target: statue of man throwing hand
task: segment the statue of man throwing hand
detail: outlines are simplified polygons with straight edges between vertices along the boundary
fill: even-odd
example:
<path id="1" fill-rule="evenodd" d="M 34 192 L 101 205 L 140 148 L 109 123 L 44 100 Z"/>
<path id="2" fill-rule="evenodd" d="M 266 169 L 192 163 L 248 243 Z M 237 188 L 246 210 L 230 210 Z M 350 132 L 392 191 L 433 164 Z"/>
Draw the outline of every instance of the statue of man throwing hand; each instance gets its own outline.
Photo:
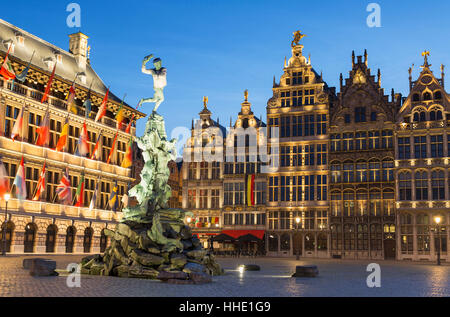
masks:
<path id="1" fill-rule="evenodd" d="M 153 76 L 154 84 L 154 90 L 155 92 L 153 98 L 147 98 L 141 99 L 139 103 L 139 107 L 144 103 L 155 103 L 155 107 L 154 107 L 153 111 L 155 114 L 159 107 L 164 100 L 164 96 L 163 91 L 167 84 L 167 69 L 162 67 L 162 62 L 160 58 L 155 58 L 153 61 L 154 69 L 147 69 L 146 65 L 149 61 L 153 59 L 154 55 L 152 54 L 144 58 L 142 65 L 142 71 L 144 74 L 148 74 Z"/>

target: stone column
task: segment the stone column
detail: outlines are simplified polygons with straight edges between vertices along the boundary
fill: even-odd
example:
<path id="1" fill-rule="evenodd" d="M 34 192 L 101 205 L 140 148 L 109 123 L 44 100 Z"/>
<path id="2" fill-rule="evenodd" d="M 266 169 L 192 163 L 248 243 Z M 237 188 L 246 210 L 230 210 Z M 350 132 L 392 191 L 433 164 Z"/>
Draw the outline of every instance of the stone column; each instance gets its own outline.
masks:
<path id="1" fill-rule="evenodd" d="M 66 240 L 66 235 L 65 233 L 59 234 L 61 233 L 58 233 L 56 238 L 55 249 L 55 253 L 62 254 L 66 253 L 66 248 L 65 244 Z"/>
<path id="2" fill-rule="evenodd" d="M 83 243 L 84 237 L 84 235 L 75 235 L 75 240 L 73 253 L 84 253 Z"/>
<path id="3" fill-rule="evenodd" d="M 46 243 L 45 245 L 46 239 L 46 233 L 41 232 L 37 232 L 36 234 L 35 241 L 35 253 L 41 254 L 46 253 Z"/>

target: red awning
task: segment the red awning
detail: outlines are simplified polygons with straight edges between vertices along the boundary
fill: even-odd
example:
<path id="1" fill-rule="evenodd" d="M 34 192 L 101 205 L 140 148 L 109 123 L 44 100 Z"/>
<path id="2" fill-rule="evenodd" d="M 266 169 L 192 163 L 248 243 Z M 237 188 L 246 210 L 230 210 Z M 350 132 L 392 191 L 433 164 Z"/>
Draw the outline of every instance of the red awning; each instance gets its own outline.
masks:
<path id="1" fill-rule="evenodd" d="M 265 232 L 264 230 L 223 230 L 222 233 L 225 234 L 226 234 L 236 239 L 242 236 L 244 236 L 248 234 L 250 234 L 256 237 L 261 240 L 263 239 Z"/>

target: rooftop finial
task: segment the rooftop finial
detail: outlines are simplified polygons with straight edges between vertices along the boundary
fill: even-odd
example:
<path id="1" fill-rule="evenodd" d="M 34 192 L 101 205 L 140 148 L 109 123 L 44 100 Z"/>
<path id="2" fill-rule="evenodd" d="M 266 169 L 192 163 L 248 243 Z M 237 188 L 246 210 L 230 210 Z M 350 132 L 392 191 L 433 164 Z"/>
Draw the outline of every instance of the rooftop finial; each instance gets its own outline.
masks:
<path id="1" fill-rule="evenodd" d="M 305 37 L 306 37 L 306 35 L 301 33 L 301 31 L 299 30 L 293 33 L 294 37 L 293 42 L 292 40 L 291 46 L 294 47 L 298 45 L 299 45 L 300 40 Z"/>
<path id="2" fill-rule="evenodd" d="M 430 52 L 428 51 L 424 51 L 423 53 L 422 51 L 422 55 L 424 58 L 424 66 L 423 64 L 422 68 L 427 67 L 427 68 L 431 66 L 428 62 L 428 57 L 430 54 Z"/>
<path id="3" fill-rule="evenodd" d="M 249 93 L 247 89 L 244 91 L 245 102 L 248 102 L 248 99 Z"/>
<path id="4" fill-rule="evenodd" d="M 209 98 L 206 96 L 203 97 L 204 108 L 207 109 Z"/>

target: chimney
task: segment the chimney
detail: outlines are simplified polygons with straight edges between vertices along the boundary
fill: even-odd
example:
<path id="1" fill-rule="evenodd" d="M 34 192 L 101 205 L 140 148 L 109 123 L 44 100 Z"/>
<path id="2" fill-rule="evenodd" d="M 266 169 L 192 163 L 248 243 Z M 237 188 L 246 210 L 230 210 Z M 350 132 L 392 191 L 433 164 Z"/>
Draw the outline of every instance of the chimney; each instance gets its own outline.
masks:
<path id="1" fill-rule="evenodd" d="M 69 52 L 73 54 L 74 55 L 79 67 L 83 70 L 87 69 L 86 68 L 87 60 L 88 56 L 88 36 L 80 32 L 72 34 L 69 35 L 70 40 L 69 41 Z"/>

